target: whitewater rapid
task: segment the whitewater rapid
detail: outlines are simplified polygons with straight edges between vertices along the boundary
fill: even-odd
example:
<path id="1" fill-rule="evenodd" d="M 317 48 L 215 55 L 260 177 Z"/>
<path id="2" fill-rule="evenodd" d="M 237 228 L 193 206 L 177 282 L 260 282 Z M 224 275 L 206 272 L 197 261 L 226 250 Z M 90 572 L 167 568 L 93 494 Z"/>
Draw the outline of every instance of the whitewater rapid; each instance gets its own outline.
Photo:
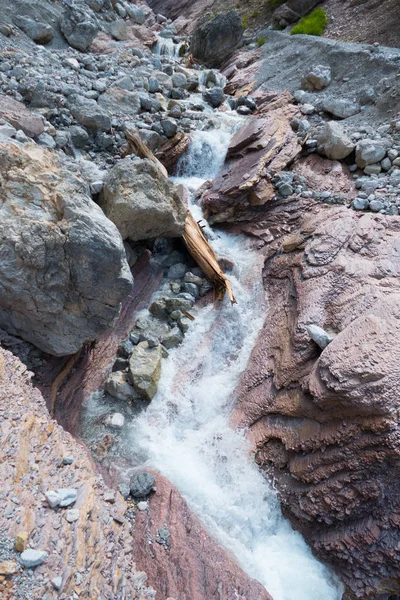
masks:
<path id="1" fill-rule="evenodd" d="M 209 231 L 216 254 L 228 256 L 235 264 L 231 279 L 237 304 L 231 307 L 228 298 L 216 309 L 212 304 L 195 312 L 196 319 L 181 345 L 172 351 L 163 364 L 158 393 L 145 412 L 132 422 L 125 442 L 134 452 L 147 457 L 146 464 L 158 470 L 175 484 L 211 534 L 234 555 L 243 570 L 263 584 L 275 600 L 340 600 L 342 589 L 329 570 L 316 560 L 300 535 L 294 531 L 282 515 L 275 492 L 254 463 L 243 433 L 233 431 L 229 425 L 234 391 L 267 314 L 261 275 L 262 261 L 250 248 L 245 238 Z M 206 179 L 213 179 L 222 168 L 235 122 L 226 116 L 220 128 L 212 131 L 198 131 L 194 136 L 188 153 L 181 161 L 176 180 L 193 191 Z M 199 206 L 191 205 L 196 218 L 202 217 Z"/>
<path id="2" fill-rule="evenodd" d="M 262 257 L 250 248 L 246 238 L 212 230 L 207 226 L 206 230 L 217 255 L 228 257 L 235 265 L 230 277 L 237 303 L 231 307 L 228 298 L 216 308 L 212 305 L 192 309 L 195 319 L 180 346 L 172 350 L 162 364 L 162 372 L 157 394 L 146 409 L 130 418 L 121 435 L 119 450 L 132 466 L 147 466 L 159 471 L 176 486 L 212 536 L 233 555 L 244 571 L 263 585 L 275 600 L 341 600 L 343 588 L 328 568 L 317 561 L 302 538 L 283 517 L 275 491 L 256 466 L 244 434 L 231 429 L 229 423 L 235 391 L 240 375 L 244 370 L 267 312 L 261 274 Z M 205 180 L 214 178 L 222 168 L 232 133 L 241 123 L 237 119 L 226 113 L 218 120 L 216 129 L 209 131 L 196 131 L 188 151 L 179 164 L 177 182 L 182 183 L 193 193 Z M 100 398 L 93 396 L 87 408 L 89 415 L 105 409 Z M 193 203 L 191 209 L 196 219 L 202 219 L 201 209 Z"/>

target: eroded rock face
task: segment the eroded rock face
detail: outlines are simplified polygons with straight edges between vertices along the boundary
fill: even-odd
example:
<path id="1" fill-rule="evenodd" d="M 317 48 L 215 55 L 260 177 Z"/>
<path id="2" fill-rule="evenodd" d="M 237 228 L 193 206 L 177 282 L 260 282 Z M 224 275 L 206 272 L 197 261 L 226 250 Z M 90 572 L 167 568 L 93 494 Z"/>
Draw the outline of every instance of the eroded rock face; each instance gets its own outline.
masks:
<path id="1" fill-rule="evenodd" d="M 259 465 L 273 475 L 286 513 L 321 558 L 333 564 L 356 598 L 387 599 L 398 584 L 400 557 L 397 549 L 400 524 L 400 434 L 397 399 L 400 382 L 400 297 L 399 218 L 373 214 L 360 215 L 346 208 L 319 206 L 308 200 L 288 200 L 276 205 L 265 218 L 266 224 L 275 235 L 268 249 L 264 280 L 269 299 L 268 316 L 239 387 L 234 423 L 249 427 Z M 320 326 L 334 338 L 324 350 L 318 347 L 306 329 L 310 324 Z"/>
<path id="2" fill-rule="evenodd" d="M 209 20 L 197 25 L 192 37 L 191 44 L 191 52 L 194 58 L 203 62 L 210 67 L 219 67 L 226 61 L 241 44 L 244 30 L 240 16 L 236 10 L 231 10 L 226 13 L 221 13 Z"/>
<path id="3" fill-rule="evenodd" d="M 77 177 L 50 152 L 34 145 L 20 146 L 16 143 L 0 144 L 0 217 L 0 326 L 10 333 L 19 336 L 51 354 L 61 356 L 75 353 L 85 342 L 92 340 L 113 325 L 119 313 L 121 302 L 131 289 L 132 280 L 121 238 L 116 228 L 91 199 L 87 184 Z"/>
<path id="4" fill-rule="evenodd" d="M 2 586 L 2 599 L 7 600 L 20 594 L 22 589 L 29 598 L 53 597 L 53 586 L 50 580 L 57 579 L 57 590 L 71 598 L 79 580 L 80 597 L 90 599 L 98 596 L 99 589 L 106 598 L 139 597 L 149 600 L 155 599 L 155 590 L 146 586 L 146 573 L 136 573 L 130 521 L 124 516 L 128 506 L 117 492 L 112 505 L 108 500 L 110 491 L 96 470 L 84 446 L 76 441 L 49 417 L 41 393 L 29 383 L 31 375 L 17 358 L 0 347 L 0 466 L 2 489 L 2 509 L 0 513 L 0 528 L 4 552 L 4 541 L 9 542 L 8 565 L 0 564 L 0 573 L 8 575 Z M 73 522 L 67 509 L 49 507 L 44 492 L 50 488 L 56 489 L 72 487 L 78 491 Z M 27 551 L 29 556 L 40 551 L 47 555 L 43 564 L 34 576 L 27 577 L 19 563 L 24 546 L 36 549 Z M 23 537 L 25 543 L 17 552 L 13 550 L 14 541 Z"/>
<path id="5" fill-rule="evenodd" d="M 165 177 L 161 171 L 149 160 L 138 160 L 124 159 L 117 164 L 109 173 L 105 181 L 101 204 L 106 215 L 117 227 L 124 239 L 128 238 L 135 241 L 159 237 L 178 237 L 182 234 L 186 216 L 186 208 L 175 185 Z"/>

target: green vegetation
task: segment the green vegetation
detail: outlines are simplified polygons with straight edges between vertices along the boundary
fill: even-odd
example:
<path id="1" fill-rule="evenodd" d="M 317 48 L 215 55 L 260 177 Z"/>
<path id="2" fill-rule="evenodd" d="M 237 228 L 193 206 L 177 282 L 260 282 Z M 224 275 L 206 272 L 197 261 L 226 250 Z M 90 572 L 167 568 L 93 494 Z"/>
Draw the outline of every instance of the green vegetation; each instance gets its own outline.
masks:
<path id="1" fill-rule="evenodd" d="M 260 47 L 264 45 L 266 41 L 266 38 L 265 37 L 261 37 L 259 38 L 258 38 L 257 42 L 257 46 Z"/>
<path id="2" fill-rule="evenodd" d="M 245 30 L 246 29 L 247 29 L 249 25 L 249 15 L 244 15 L 242 18 L 242 24 Z"/>
<path id="3" fill-rule="evenodd" d="M 324 33 L 328 23 L 328 18 L 325 10 L 321 8 L 317 8 L 308 15 L 302 18 L 297 25 L 292 28 L 291 33 L 292 35 L 301 34 L 320 36 Z"/>

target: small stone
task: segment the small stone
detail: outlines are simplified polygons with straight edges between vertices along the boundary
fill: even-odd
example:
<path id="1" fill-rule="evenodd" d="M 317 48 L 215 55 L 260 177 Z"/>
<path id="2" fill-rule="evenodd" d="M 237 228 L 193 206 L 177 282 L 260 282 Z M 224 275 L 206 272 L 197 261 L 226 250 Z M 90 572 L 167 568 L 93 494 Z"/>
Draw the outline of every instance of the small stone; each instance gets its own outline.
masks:
<path id="1" fill-rule="evenodd" d="M 372 165 L 367 165 L 364 169 L 364 173 L 368 175 L 377 175 L 380 173 L 381 173 L 382 168 L 381 168 L 380 164 L 370 164 Z"/>
<path id="2" fill-rule="evenodd" d="M 20 568 L 17 562 L 13 561 L 3 561 L 1 562 L 0 563 L 0 574 L 1 576 L 5 576 L 12 575 L 18 572 L 19 568 Z"/>
<path id="3" fill-rule="evenodd" d="M 301 105 L 300 110 L 303 113 L 301 114 L 310 115 L 314 114 L 315 110 L 315 107 L 311 104 L 306 103 L 306 104 Z"/>
<path id="4" fill-rule="evenodd" d="M 110 490 L 107 490 L 104 494 L 103 498 L 105 502 L 112 504 L 116 503 L 115 502 L 115 495 L 114 491 Z"/>
<path id="5" fill-rule="evenodd" d="M 21 553 L 25 551 L 26 549 L 27 542 L 28 538 L 28 532 L 24 531 L 20 531 L 17 535 L 15 539 L 14 548 L 16 551 Z"/>
<path id="6" fill-rule="evenodd" d="M 74 460 L 73 456 L 66 456 L 68 457 L 64 457 L 62 463 L 63 461 L 63 465 L 69 465 L 73 464 Z"/>
<path id="7" fill-rule="evenodd" d="M 155 481 L 154 476 L 150 473 L 146 471 L 138 471 L 131 477 L 130 484 L 130 493 L 132 497 L 137 498 L 144 498 L 150 494 L 153 489 Z"/>
<path id="8" fill-rule="evenodd" d="M 20 559 L 21 564 L 26 568 L 33 568 L 40 565 L 45 561 L 48 556 L 48 553 L 42 550 L 28 549 L 21 554 Z"/>
<path id="9" fill-rule="evenodd" d="M 384 209 L 385 207 L 384 203 L 378 200 L 372 200 L 374 201 L 370 202 L 370 207 L 371 211 L 376 212 L 378 212 Z"/>
<path id="10" fill-rule="evenodd" d="M 123 428 L 125 420 L 124 416 L 120 413 L 114 413 L 112 414 L 107 416 L 104 422 L 106 426 L 113 428 L 119 429 Z"/>
<path id="11" fill-rule="evenodd" d="M 138 510 L 142 511 L 146 511 L 148 507 L 148 503 L 145 501 L 140 501 L 142 502 L 138 502 L 137 506 Z"/>
<path id="12" fill-rule="evenodd" d="M 80 513 L 79 509 L 68 509 L 70 510 L 66 511 L 65 517 L 68 522 L 71 523 L 75 522 L 79 519 Z"/>
<path id="13" fill-rule="evenodd" d="M 369 207 L 369 203 L 368 199 L 357 197 L 353 200 L 353 201 L 352 205 L 355 210 L 365 210 Z"/>
<path id="14" fill-rule="evenodd" d="M 278 190 L 280 195 L 287 197 L 293 194 L 293 189 L 291 185 L 287 183 L 284 183 L 284 184 L 280 186 Z"/>
<path id="15" fill-rule="evenodd" d="M 312 324 L 310 325 L 306 325 L 306 329 L 310 337 L 323 351 L 326 347 L 330 344 L 334 338 L 334 336 L 326 331 L 322 328 L 317 325 Z"/>
<path id="16" fill-rule="evenodd" d="M 54 490 L 50 490 L 45 493 L 45 497 L 48 503 L 51 508 L 54 508 L 60 505 L 61 499 L 60 495 L 55 491 Z"/>
<path id="17" fill-rule="evenodd" d="M 60 576 L 56 576 L 58 577 L 54 577 L 51 581 L 51 583 L 55 590 L 60 590 L 62 586 L 62 577 Z"/>
<path id="18" fill-rule="evenodd" d="M 170 267 L 167 274 L 167 277 L 171 279 L 178 279 L 183 278 L 186 272 L 186 267 L 187 266 L 182 263 L 178 263 Z"/>
<path id="19" fill-rule="evenodd" d="M 77 499 L 78 495 L 78 491 L 76 489 L 68 488 L 60 488 L 62 489 L 57 489 L 57 492 L 60 497 L 60 501 L 59 506 L 62 507 L 66 507 L 71 505 L 75 503 Z"/>

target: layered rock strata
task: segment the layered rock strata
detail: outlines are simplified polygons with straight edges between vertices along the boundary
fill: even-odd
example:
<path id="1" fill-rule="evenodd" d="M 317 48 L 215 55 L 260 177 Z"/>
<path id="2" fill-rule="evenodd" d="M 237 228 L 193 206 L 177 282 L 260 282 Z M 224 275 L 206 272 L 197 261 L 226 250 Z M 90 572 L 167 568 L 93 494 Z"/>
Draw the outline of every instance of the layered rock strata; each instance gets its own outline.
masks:
<path id="1" fill-rule="evenodd" d="M 334 565 L 355 598 L 387 599 L 398 588 L 400 567 L 397 547 L 400 533 L 399 469 L 400 445 L 397 394 L 400 382 L 399 361 L 399 338 L 400 262 L 398 248 L 400 218 L 381 215 L 358 214 L 346 208 L 316 205 L 313 200 L 292 198 L 276 203 L 263 220 L 271 235 L 264 272 L 264 282 L 270 302 L 266 321 L 239 387 L 233 423 L 249 429 L 258 465 L 273 477 L 286 514 L 304 535 L 318 556 Z M 312 340 L 309 333 L 311 324 L 321 327 L 333 341 L 323 350 Z"/>

